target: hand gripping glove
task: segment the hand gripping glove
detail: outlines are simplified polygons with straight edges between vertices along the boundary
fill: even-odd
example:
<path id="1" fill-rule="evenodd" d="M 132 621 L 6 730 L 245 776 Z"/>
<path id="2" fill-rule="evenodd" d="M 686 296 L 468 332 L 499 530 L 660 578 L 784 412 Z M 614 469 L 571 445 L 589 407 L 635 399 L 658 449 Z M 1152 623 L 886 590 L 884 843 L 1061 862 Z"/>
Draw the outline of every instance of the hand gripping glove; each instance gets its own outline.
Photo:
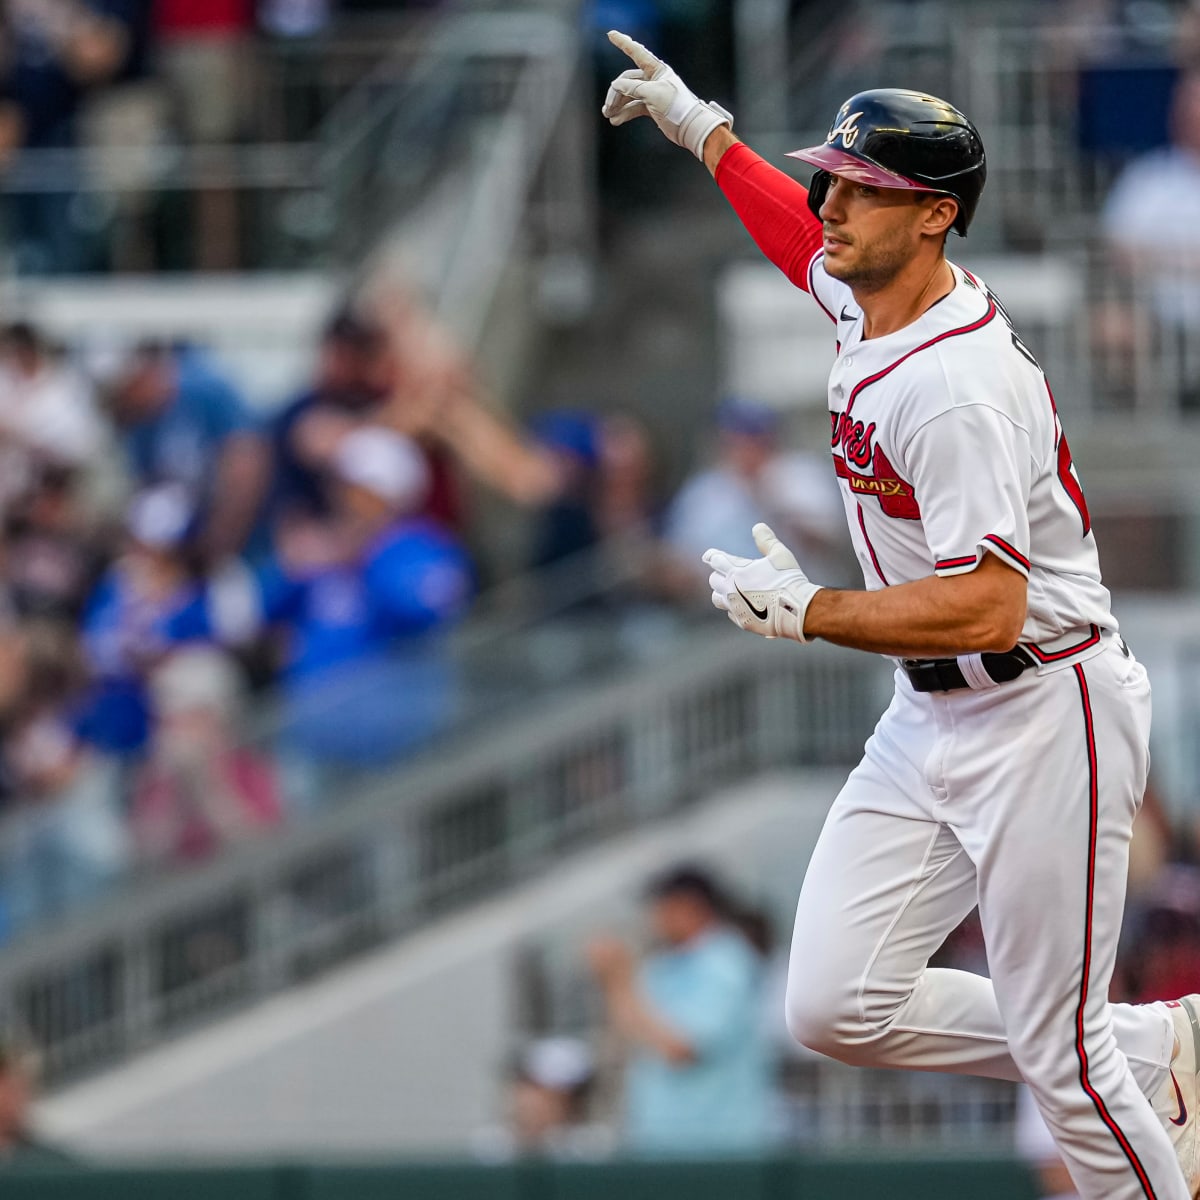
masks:
<path id="1" fill-rule="evenodd" d="M 690 150 L 697 158 L 702 159 L 704 143 L 713 130 L 723 125 L 732 127 L 733 117 L 716 103 L 700 101 L 675 71 L 642 45 L 623 33 L 612 30 L 608 35 L 610 42 L 633 60 L 637 66 L 620 74 L 610 85 L 602 111 L 615 127 L 641 116 L 649 115 L 669 140 Z"/>
<path id="2" fill-rule="evenodd" d="M 805 643 L 804 620 L 808 605 L 820 586 L 809 581 L 792 553 L 766 524 L 760 523 L 753 527 L 754 542 L 765 557 L 747 560 L 715 549 L 707 550 L 702 560 L 712 568 L 710 581 L 713 605 L 726 612 L 732 622 L 743 629 L 767 638 L 785 637 Z"/>

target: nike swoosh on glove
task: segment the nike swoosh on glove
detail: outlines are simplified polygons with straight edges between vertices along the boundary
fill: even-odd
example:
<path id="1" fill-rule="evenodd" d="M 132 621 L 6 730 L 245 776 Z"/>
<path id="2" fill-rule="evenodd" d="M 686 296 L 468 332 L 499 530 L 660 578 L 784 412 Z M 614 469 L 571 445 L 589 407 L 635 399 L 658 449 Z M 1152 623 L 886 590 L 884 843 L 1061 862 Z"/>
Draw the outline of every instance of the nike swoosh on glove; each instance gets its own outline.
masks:
<path id="1" fill-rule="evenodd" d="M 687 86 L 674 70 L 642 45 L 625 34 L 614 30 L 607 34 L 611 43 L 630 57 L 637 66 L 614 78 L 601 111 L 615 127 L 639 117 L 649 116 L 669 140 L 688 149 L 698 158 L 703 159 L 703 146 L 709 135 L 720 126 L 732 126 L 732 115 L 715 103 L 701 101 Z"/>
<path id="2" fill-rule="evenodd" d="M 767 638 L 783 637 L 805 643 L 804 616 L 814 594 L 822 588 L 808 579 L 792 553 L 765 523 L 753 526 L 754 541 L 764 557 L 757 559 L 747 559 L 710 548 L 703 556 L 703 561 L 713 569 L 709 579 L 714 607 L 726 612 L 732 622 L 741 628 Z"/>

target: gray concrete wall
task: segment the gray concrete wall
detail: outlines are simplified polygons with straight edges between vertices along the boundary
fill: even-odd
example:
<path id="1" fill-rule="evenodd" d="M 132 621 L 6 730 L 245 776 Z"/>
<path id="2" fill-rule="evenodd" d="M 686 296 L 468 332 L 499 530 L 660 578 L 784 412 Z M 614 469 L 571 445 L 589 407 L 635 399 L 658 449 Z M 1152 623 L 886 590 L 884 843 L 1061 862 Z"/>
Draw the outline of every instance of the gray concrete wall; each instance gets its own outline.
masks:
<path id="1" fill-rule="evenodd" d="M 681 858 L 703 858 L 758 900 L 782 912 L 793 904 L 807 857 L 841 777 L 837 772 L 775 775 L 720 794 L 692 811 L 651 830 L 574 858 L 517 890 L 422 932 L 383 952 L 43 1101 L 38 1120 L 45 1131 L 89 1156 L 128 1158 L 398 1153 L 463 1150 L 480 1127 L 493 1120 L 499 1073 L 512 1047 L 514 949 L 540 937 L 567 944 L 612 923 L 628 926 L 635 911 L 633 903 L 646 876 Z"/>

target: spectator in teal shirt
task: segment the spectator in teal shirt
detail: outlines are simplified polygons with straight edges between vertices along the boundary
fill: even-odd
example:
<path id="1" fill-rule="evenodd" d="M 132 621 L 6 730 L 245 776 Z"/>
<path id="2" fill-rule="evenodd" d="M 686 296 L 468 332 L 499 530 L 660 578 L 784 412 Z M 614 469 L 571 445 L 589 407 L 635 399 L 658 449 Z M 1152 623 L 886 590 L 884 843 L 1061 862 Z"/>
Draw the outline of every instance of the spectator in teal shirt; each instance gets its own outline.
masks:
<path id="1" fill-rule="evenodd" d="M 728 920 L 729 909 L 712 878 L 702 870 L 683 866 L 654 882 L 649 890 L 651 927 L 660 946 L 638 966 L 630 949 L 616 937 L 597 938 L 588 948 L 589 964 L 601 985 L 611 1025 L 629 1045 L 624 1111 L 626 1144 L 630 1150 L 648 1155 L 705 1156 L 754 1152 L 764 1146 L 769 1137 L 770 1075 L 761 1019 L 762 962 L 760 956 Z"/>

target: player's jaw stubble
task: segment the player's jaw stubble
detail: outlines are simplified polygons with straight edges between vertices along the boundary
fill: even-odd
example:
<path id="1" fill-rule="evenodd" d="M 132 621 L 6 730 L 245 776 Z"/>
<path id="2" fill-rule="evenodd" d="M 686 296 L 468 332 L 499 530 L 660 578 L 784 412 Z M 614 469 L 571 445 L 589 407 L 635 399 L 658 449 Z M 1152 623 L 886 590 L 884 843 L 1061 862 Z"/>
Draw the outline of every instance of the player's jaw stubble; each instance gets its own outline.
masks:
<path id="1" fill-rule="evenodd" d="M 843 242 L 834 253 L 827 252 L 824 259 L 824 268 L 827 274 L 847 285 L 858 295 L 877 293 L 889 287 L 901 272 L 912 260 L 914 253 L 907 231 L 891 231 L 886 235 L 866 244 L 856 239 L 850 243 Z M 838 231 L 830 231 L 830 237 L 839 238 L 846 236 Z"/>

